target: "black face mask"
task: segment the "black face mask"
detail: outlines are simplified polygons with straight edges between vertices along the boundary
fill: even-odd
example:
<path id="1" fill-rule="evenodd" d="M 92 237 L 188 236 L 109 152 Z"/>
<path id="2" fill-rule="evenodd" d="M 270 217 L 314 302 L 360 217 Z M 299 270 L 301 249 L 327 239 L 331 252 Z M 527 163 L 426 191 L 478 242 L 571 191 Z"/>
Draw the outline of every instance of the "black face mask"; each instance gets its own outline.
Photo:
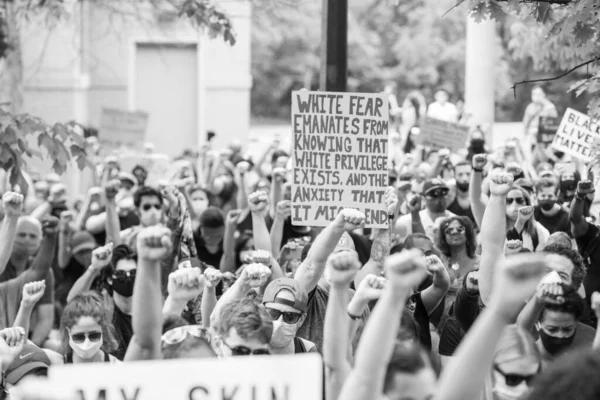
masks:
<path id="1" fill-rule="evenodd" d="M 549 211 L 552 210 L 552 209 L 556 203 L 556 201 L 552 200 L 541 200 L 537 203 L 539 204 L 541 209 L 545 211 Z"/>
<path id="2" fill-rule="evenodd" d="M 472 139 L 470 143 L 470 146 L 474 153 L 483 152 L 485 148 L 485 141 L 482 139 Z"/>
<path id="3" fill-rule="evenodd" d="M 542 329 L 540 329 L 539 332 L 540 338 L 544 347 L 549 354 L 553 355 L 557 354 L 562 351 L 569 347 L 572 343 L 575 337 L 575 333 L 569 337 L 563 338 L 559 338 L 551 336 Z"/>
<path id="4" fill-rule="evenodd" d="M 112 283 L 112 287 L 114 291 L 122 296 L 127 297 L 131 297 L 133 294 L 135 279 L 135 277 L 128 276 L 130 277 L 124 277 L 114 278 Z"/>
<path id="5" fill-rule="evenodd" d="M 467 192 L 468 191 L 470 186 L 470 182 L 458 182 L 457 180 L 456 185 L 456 186 L 460 191 L 465 192 Z"/>

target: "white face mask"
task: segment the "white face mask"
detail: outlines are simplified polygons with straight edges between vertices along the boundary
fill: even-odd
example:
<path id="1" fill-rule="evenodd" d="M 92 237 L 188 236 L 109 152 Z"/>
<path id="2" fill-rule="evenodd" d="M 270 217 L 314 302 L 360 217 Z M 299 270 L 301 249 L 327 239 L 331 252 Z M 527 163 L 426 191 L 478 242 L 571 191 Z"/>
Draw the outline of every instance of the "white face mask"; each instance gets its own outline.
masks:
<path id="1" fill-rule="evenodd" d="M 295 336 L 296 336 L 297 324 L 287 324 L 279 320 L 273 322 L 273 331 L 270 343 L 273 347 L 278 348 L 282 348 L 288 346 Z"/>
<path id="2" fill-rule="evenodd" d="M 86 339 L 83 343 L 79 344 L 75 343 L 71 338 L 69 344 L 72 349 L 80 358 L 85 359 L 90 359 L 94 357 L 98 352 L 101 348 L 103 344 L 103 340 L 102 339 L 96 342 L 91 342 L 87 336 Z"/>
<path id="3" fill-rule="evenodd" d="M 516 386 L 510 386 L 506 385 L 504 376 L 498 372 L 494 370 L 495 380 L 495 384 L 492 391 L 494 395 L 494 399 L 499 400 L 517 400 L 521 398 L 528 392 L 529 388 L 525 380 Z"/>

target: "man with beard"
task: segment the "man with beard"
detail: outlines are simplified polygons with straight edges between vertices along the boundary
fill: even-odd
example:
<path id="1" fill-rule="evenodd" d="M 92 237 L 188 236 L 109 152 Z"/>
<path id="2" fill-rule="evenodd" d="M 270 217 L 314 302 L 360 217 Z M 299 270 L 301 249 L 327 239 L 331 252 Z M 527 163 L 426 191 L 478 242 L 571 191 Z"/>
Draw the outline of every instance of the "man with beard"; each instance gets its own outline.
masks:
<path id="1" fill-rule="evenodd" d="M 568 233 L 571 236 L 569 214 L 562 206 L 557 203 L 557 195 L 558 189 L 553 179 L 544 178 L 536 184 L 536 195 L 538 203 L 534 210 L 534 218 L 552 234 L 559 231 Z"/>
<path id="2" fill-rule="evenodd" d="M 455 185 L 456 187 L 455 193 L 453 193 L 453 198 L 448 199 L 449 203 L 448 210 L 456 215 L 467 217 L 476 225 L 476 222 L 471 207 L 469 196 L 469 191 L 471 176 L 471 164 L 466 161 L 461 161 L 454 166 Z"/>
<path id="3" fill-rule="evenodd" d="M 399 218 L 395 228 L 396 232 L 408 235 L 413 234 L 413 224 L 420 223 L 428 236 L 431 240 L 435 240 L 434 231 L 435 221 L 441 218 L 445 218 L 456 215 L 447 210 L 447 197 L 449 192 L 449 188 L 443 180 L 439 178 L 435 178 L 425 181 L 422 193 L 425 199 L 425 204 L 426 208 L 418 213 L 420 221 L 413 220 L 412 214 L 405 215 Z"/>

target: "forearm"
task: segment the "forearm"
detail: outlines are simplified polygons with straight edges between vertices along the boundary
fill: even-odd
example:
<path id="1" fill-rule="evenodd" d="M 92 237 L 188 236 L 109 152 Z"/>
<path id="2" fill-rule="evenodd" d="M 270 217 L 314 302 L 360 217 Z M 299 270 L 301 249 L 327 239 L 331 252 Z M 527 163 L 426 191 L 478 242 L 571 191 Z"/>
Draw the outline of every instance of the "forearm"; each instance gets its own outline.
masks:
<path id="1" fill-rule="evenodd" d="M 75 283 L 71 289 L 67 297 L 67 302 L 71 301 L 78 295 L 86 291 L 90 290 L 91 287 L 94 281 L 99 274 L 99 271 L 95 272 L 89 269 L 75 282 Z"/>
<path id="2" fill-rule="evenodd" d="M 180 316 L 186 308 L 187 302 L 173 299 L 173 298 L 170 294 L 166 299 L 162 308 L 162 312 L 163 316 L 172 315 L 176 315 Z"/>
<path id="3" fill-rule="evenodd" d="M 70 262 L 71 258 L 71 254 L 69 250 L 70 235 L 69 232 L 61 230 L 59 234 L 58 243 L 58 251 L 57 258 L 58 268 L 62 269 L 66 268 Z"/>
<path id="4" fill-rule="evenodd" d="M 528 302 L 523 309 L 519 314 L 517 318 L 517 324 L 524 329 L 529 332 L 533 332 L 536 323 L 544 307 L 543 303 L 539 301 L 537 297 L 534 297 Z"/>
<path id="5" fill-rule="evenodd" d="M 13 327 L 22 327 L 27 334 L 30 329 L 30 324 L 32 312 L 35 305 L 27 302 L 21 301 L 21 303 L 17 315 L 13 324 Z"/>
<path id="6" fill-rule="evenodd" d="M 390 229 L 381 229 L 378 230 L 372 245 L 369 260 L 358 272 L 354 282 L 357 288 L 365 277 L 369 274 L 373 274 L 377 276 L 381 275 L 383 271 L 383 262 L 390 252 Z M 393 227 L 393 222 L 389 225 Z"/>
<path id="7" fill-rule="evenodd" d="M 202 297 L 201 311 L 202 321 L 202 327 L 209 328 L 211 324 L 211 315 L 215 309 L 217 304 L 217 300 L 216 291 L 214 287 L 213 288 L 205 287 Z"/>
<path id="8" fill-rule="evenodd" d="M 237 209 L 243 209 L 248 207 L 248 200 L 246 184 L 245 174 L 239 177 L 237 195 Z"/>
<path id="9" fill-rule="evenodd" d="M 412 233 L 417 233 L 424 234 L 426 233 L 421 220 L 419 211 L 414 211 L 412 212 L 411 213 L 411 225 Z"/>
<path id="10" fill-rule="evenodd" d="M 470 293 L 467 290 L 464 286 L 459 290 L 454 303 L 454 314 L 456 319 L 465 331 L 469 330 L 479 314 L 479 296 L 478 291 L 476 294 Z"/>
<path id="11" fill-rule="evenodd" d="M 280 254 L 282 243 L 284 227 L 284 221 L 281 217 L 276 216 L 270 231 L 271 248 L 271 252 L 274 258 L 278 258 Z"/>
<path id="12" fill-rule="evenodd" d="M 272 186 L 270 194 L 271 199 L 270 200 L 270 216 L 275 219 L 277 205 L 283 198 L 283 187 L 282 182 L 278 178 L 274 176 L 272 180 Z"/>
<path id="13" fill-rule="evenodd" d="M 91 205 L 91 196 L 87 195 L 85 196 L 81 209 L 74 221 L 74 225 L 77 230 L 82 230 L 86 227 L 85 226 L 90 209 Z"/>
<path id="14" fill-rule="evenodd" d="M 46 215 L 50 213 L 52 209 L 52 205 L 48 202 L 44 202 L 35 209 L 34 209 L 30 215 L 35 218 L 39 220 L 42 220 Z"/>
<path id="15" fill-rule="evenodd" d="M 106 218 L 105 222 L 106 238 L 106 244 L 111 242 L 116 246 L 121 243 L 120 232 L 121 229 L 118 214 L 116 208 L 116 204 L 114 199 L 109 199 L 111 200 L 107 200 L 106 209 Z"/>
<path id="16" fill-rule="evenodd" d="M 327 373 L 326 378 L 326 398 L 331 399 L 337 399 L 349 372 L 349 364 L 347 358 L 349 347 L 349 338 L 348 334 L 350 326 L 350 319 L 347 314 L 346 307 L 348 303 L 349 295 L 347 288 L 333 285 L 331 287 L 324 324 L 324 336 L 323 355 Z"/>
<path id="17" fill-rule="evenodd" d="M 54 307 L 52 303 L 48 304 L 38 305 L 36 312 L 37 316 L 35 319 L 36 323 L 31 333 L 31 341 L 35 343 L 38 347 L 42 347 L 42 346 L 47 339 L 52 329 L 53 324 L 54 320 Z"/>
<path id="18" fill-rule="evenodd" d="M 16 229 L 19 216 L 12 216 L 7 215 L 2 221 L 0 228 L 0 274 L 4 271 L 12 253 L 14 241 L 16 234 Z"/>
<path id="19" fill-rule="evenodd" d="M 160 262 L 158 261 L 141 258 L 138 262 L 137 275 L 135 281 L 132 303 L 132 325 L 133 331 L 141 348 L 147 351 L 155 353 L 157 359 L 160 355 L 160 346 L 162 326 L 162 297 L 160 283 Z"/>
<path id="20" fill-rule="evenodd" d="M 236 268 L 235 249 L 235 241 L 234 237 L 235 231 L 235 226 L 227 224 L 225 230 L 223 242 L 223 256 L 221 259 L 220 266 L 218 266 L 222 272 L 230 272 L 235 273 Z"/>
<path id="21" fill-rule="evenodd" d="M 189 192 L 187 188 L 184 188 L 181 192 L 185 200 L 186 205 L 189 212 L 190 217 L 193 219 L 199 219 L 200 216 L 195 212 Z"/>
<path id="22" fill-rule="evenodd" d="M 504 246 L 506 230 L 506 219 L 505 215 L 506 201 L 504 196 L 500 196 L 492 195 L 485 211 L 481 228 L 482 255 L 481 259 L 479 277 L 479 287 L 482 300 L 486 305 L 492 290 L 494 272 L 494 267 L 499 260 L 504 258 Z"/>
<path id="23" fill-rule="evenodd" d="M 89 217 L 85 222 L 85 230 L 93 234 L 99 234 L 105 229 L 107 216 L 105 212 Z"/>
<path id="24" fill-rule="evenodd" d="M 54 252 L 56 247 L 57 241 L 56 235 L 52 235 L 50 236 L 46 236 L 43 238 L 41 246 L 29 270 L 33 280 L 44 280 L 49 270 L 54 259 Z"/>
<path id="25" fill-rule="evenodd" d="M 477 224 L 481 227 L 484 213 L 485 211 L 485 205 L 482 199 L 482 192 L 483 172 L 473 170 L 471 175 L 471 179 L 469 189 L 469 199 L 471 204 L 471 208 Z"/>
<path id="26" fill-rule="evenodd" d="M 258 213 L 252 212 L 251 216 L 253 225 L 253 235 L 254 245 L 256 250 L 260 250 L 271 251 L 270 235 L 266 224 L 265 219 L 262 215 Z"/>
<path id="27" fill-rule="evenodd" d="M 593 343 L 593 348 L 594 350 L 598 350 L 600 347 L 600 318 L 598 318 L 598 321 L 595 335 Z"/>

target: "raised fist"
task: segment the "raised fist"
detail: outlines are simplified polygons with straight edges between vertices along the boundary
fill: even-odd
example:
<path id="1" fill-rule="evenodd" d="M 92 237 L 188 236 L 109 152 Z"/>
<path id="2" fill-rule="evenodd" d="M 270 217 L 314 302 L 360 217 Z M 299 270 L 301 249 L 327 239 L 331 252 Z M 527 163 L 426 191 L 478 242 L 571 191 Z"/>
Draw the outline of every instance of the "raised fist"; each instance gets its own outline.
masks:
<path id="1" fill-rule="evenodd" d="M 331 255 L 330 256 L 327 263 L 327 270 L 326 275 L 332 285 L 347 286 L 355 279 L 357 273 L 361 266 L 360 262 L 356 253 L 352 252 L 339 252 Z"/>
<path id="2" fill-rule="evenodd" d="M 427 261 L 420 250 L 413 249 L 392 255 L 386 259 L 384 264 L 387 278 L 389 284 L 393 285 L 393 287 L 401 290 L 407 294 L 412 294 L 412 290 L 420 284 L 427 275 Z"/>
<path id="3" fill-rule="evenodd" d="M 392 215 L 396 216 L 398 212 L 398 208 L 399 202 L 397 194 L 396 189 L 392 187 L 388 187 L 385 192 L 384 197 L 384 203 L 387 209 L 388 215 Z"/>
<path id="4" fill-rule="evenodd" d="M 564 292 L 562 287 L 561 282 L 540 282 L 538 286 L 536 291 L 536 295 L 539 301 L 550 304 L 561 304 L 565 302 L 564 296 Z"/>
<path id="5" fill-rule="evenodd" d="M 42 219 L 41 224 L 42 222 L 42 231 L 44 236 L 46 237 L 50 237 L 56 235 L 58 231 L 59 227 L 59 219 L 55 217 L 51 216 L 47 216 Z"/>
<path id="6" fill-rule="evenodd" d="M 576 193 L 579 198 L 583 198 L 586 197 L 593 202 L 595 190 L 593 183 L 589 180 L 580 180 L 582 181 L 578 182 Z"/>
<path id="7" fill-rule="evenodd" d="M 68 210 L 60 212 L 59 224 L 59 228 L 62 230 L 69 230 L 70 228 L 70 223 L 74 220 L 75 216 L 75 212 Z"/>
<path id="8" fill-rule="evenodd" d="M 113 244 L 112 242 L 93 250 L 92 255 L 92 260 L 90 268 L 93 271 L 99 271 L 109 264 L 111 262 L 112 256 Z"/>
<path id="9" fill-rule="evenodd" d="M 225 220 L 226 226 L 234 227 L 237 225 L 239 217 L 241 213 L 241 210 L 232 210 L 228 211 L 227 215 Z"/>
<path id="10" fill-rule="evenodd" d="M 387 279 L 383 277 L 379 277 L 373 274 L 369 274 L 362 280 L 356 292 L 356 296 L 359 296 L 367 301 L 371 301 L 379 299 L 385 288 L 387 283 Z"/>
<path id="11" fill-rule="evenodd" d="M 250 163 L 249 163 L 246 161 L 242 161 L 238 163 L 237 163 L 236 167 L 240 174 L 243 175 L 249 171 L 251 167 Z"/>
<path id="12" fill-rule="evenodd" d="M 345 208 L 340 212 L 336 218 L 335 222 L 338 227 L 346 231 L 353 231 L 360 228 L 364 226 L 365 221 L 366 217 L 363 213 L 355 209 Z"/>
<path id="13" fill-rule="evenodd" d="M 179 190 L 181 192 L 183 192 L 187 187 L 191 186 L 194 182 L 194 178 L 192 177 L 188 177 L 186 178 L 178 179 L 173 182 L 173 186 Z"/>
<path id="14" fill-rule="evenodd" d="M 256 213 L 260 213 L 264 211 L 267 207 L 268 200 L 268 196 L 266 192 L 262 191 L 258 191 L 249 195 L 248 198 L 249 205 L 251 212 Z"/>
<path id="15" fill-rule="evenodd" d="M 414 195 L 406 204 L 408 209 L 411 213 L 420 212 L 422 208 L 422 200 L 421 196 L 417 195 Z"/>
<path id="16" fill-rule="evenodd" d="M 23 195 L 15 192 L 6 192 L 2 197 L 2 201 L 3 207 L 7 216 L 12 217 L 18 217 L 22 214 Z"/>
<path id="17" fill-rule="evenodd" d="M 269 251 L 261 250 L 256 250 L 252 252 L 251 257 L 251 263 L 260 264 L 270 267 L 271 265 L 271 254 Z"/>
<path id="18" fill-rule="evenodd" d="M 162 189 L 161 193 L 164 199 L 167 201 L 168 207 L 170 209 L 179 205 L 178 197 L 178 193 L 177 189 L 173 186 L 172 185 L 168 185 Z"/>
<path id="19" fill-rule="evenodd" d="M 101 187 L 91 187 L 88 191 L 88 196 L 93 199 L 98 197 L 102 194 L 103 190 Z"/>
<path id="20" fill-rule="evenodd" d="M 441 149 L 438 151 L 438 155 L 440 159 L 447 159 L 449 158 L 451 153 L 449 149 L 443 148 L 445 149 Z"/>
<path id="21" fill-rule="evenodd" d="M 479 270 L 475 270 L 468 273 L 465 280 L 465 286 L 468 293 L 473 295 L 479 292 L 478 279 Z"/>
<path id="22" fill-rule="evenodd" d="M 285 168 L 274 168 L 272 172 L 272 175 L 273 179 L 278 181 L 279 182 L 283 182 L 285 179 L 287 171 Z"/>
<path id="23" fill-rule="evenodd" d="M 490 191 L 492 195 L 501 196 L 506 196 L 510 190 L 512 186 L 514 180 L 513 175 L 505 172 L 493 171 L 490 176 Z"/>
<path id="24" fill-rule="evenodd" d="M 169 229 L 159 225 L 145 228 L 138 234 L 137 241 L 137 249 L 141 258 L 151 261 L 159 261 L 168 255 L 172 249 L 171 232 Z"/>
<path id="25" fill-rule="evenodd" d="M 107 200 L 114 200 L 119 190 L 121 184 L 119 180 L 111 180 L 105 185 L 104 190 L 105 196 Z"/>
<path id="26" fill-rule="evenodd" d="M 260 264 L 253 263 L 255 264 L 250 264 L 245 267 L 240 277 L 241 282 L 246 286 L 253 288 L 258 288 L 264 286 L 271 275 L 271 270 L 267 266 Z"/>
<path id="27" fill-rule="evenodd" d="M 13 328 L 7 328 L 0 331 L 0 362 L 6 366 L 10 365 L 17 355 L 19 355 L 27 338 L 25 331 L 22 327 L 15 327 Z"/>
<path id="28" fill-rule="evenodd" d="M 45 284 L 45 280 L 40 281 L 27 283 L 23 287 L 22 302 L 30 306 L 34 306 L 43 296 L 46 288 Z"/>
<path id="29" fill-rule="evenodd" d="M 289 200 L 283 200 L 277 203 L 276 212 L 276 216 L 284 220 L 291 216 L 291 201 Z"/>
<path id="30" fill-rule="evenodd" d="M 174 301 L 187 302 L 196 298 L 201 294 L 204 288 L 204 276 L 199 268 L 184 268 L 186 269 L 181 269 L 174 272 L 169 275 L 168 283 L 168 287 L 167 287 L 169 295 Z"/>
<path id="31" fill-rule="evenodd" d="M 522 168 L 521 167 L 518 163 L 514 162 L 510 162 L 506 167 L 506 171 L 512 175 L 514 176 L 512 177 L 520 176 L 523 172 Z"/>
<path id="32" fill-rule="evenodd" d="M 533 217 L 534 207 L 532 206 L 525 206 L 518 209 L 518 219 L 524 223 L 531 219 Z"/>
<path id="33" fill-rule="evenodd" d="M 220 270 L 213 268 L 208 268 L 204 271 L 204 275 L 205 279 L 204 282 L 206 287 L 209 288 L 216 288 L 216 287 L 222 279 L 223 275 Z"/>
<path id="34" fill-rule="evenodd" d="M 475 156 L 474 154 L 472 161 L 472 165 L 473 169 L 478 170 L 482 170 L 485 166 L 487 163 L 487 155 L 485 154 L 476 154 Z"/>
<path id="35" fill-rule="evenodd" d="M 523 248 L 523 242 L 520 240 L 507 240 L 505 244 L 505 254 L 507 255 L 511 255 L 519 253 Z"/>
<path id="36" fill-rule="evenodd" d="M 430 274 L 434 275 L 438 273 L 442 272 L 446 270 L 446 268 L 441 260 L 438 256 L 434 255 L 431 255 L 426 257 L 426 264 L 427 270 Z"/>

